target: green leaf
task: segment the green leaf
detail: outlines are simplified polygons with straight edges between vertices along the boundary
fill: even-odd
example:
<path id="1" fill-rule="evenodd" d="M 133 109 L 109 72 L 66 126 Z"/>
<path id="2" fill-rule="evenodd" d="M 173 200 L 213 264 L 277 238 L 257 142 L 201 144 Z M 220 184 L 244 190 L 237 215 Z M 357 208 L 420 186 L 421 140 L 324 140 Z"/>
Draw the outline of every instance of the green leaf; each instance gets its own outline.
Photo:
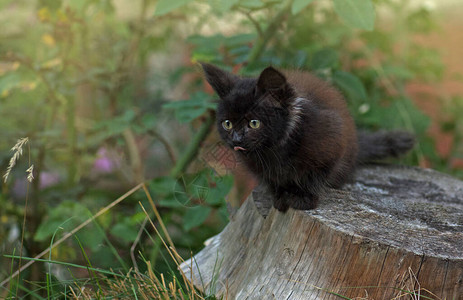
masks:
<path id="1" fill-rule="evenodd" d="M 164 177 L 159 177 L 151 181 L 149 185 L 150 190 L 154 195 L 158 196 L 160 206 L 173 208 L 184 207 L 190 207 L 193 201 L 201 201 L 207 198 L 209 190 L 206 174 L 201 173 L 188 176 L 185 175 L 182 179 L 177 180 L 171 177 L 166 176 Z"/>
<path id="2" fill-rule="evenodd" d="M 112 118 L 100 121 L 95 124 L 93 129 L 96 131 L 100 130 L 108 132 L 108 135 L 116 135 L 121 133 L 129 127 L 135 117 L 135 112 L 132 110 L 127 110 L 121 115 L 116 116 Z"/>
<path id="3" fill-rule="evenodd" d="M 411 99 L 406 97 L 403 97 L 394 102 L 394 109 L 397 111 L 388 116 L 392 118 L 392 122 L 388 121 L 391 119 L 385 120 L 383 124 L 386 124 L 388 122 L 396 124 L 395 128 L 404 128 L 411 122 L 412 127 L 414 131 L 418 134 L 424 134 L 428 128 L 430 124 L 430 117 L 425 114 L 419 110 Z"/>
<path id="4" fill-rule="evenodd" d="M 60 230 L 68 230 L 76 226 L 84 221 L 90 217 L 88 209 L 82 205 L 78 203 L 69 201 L 64 201 L 56 207 L 50 208 L 47 219 L 46 217 L 39 226 L 34 236 L 34 240 L 39 241 L 43 241 L 52 236 L 55 231 Z"/>
<path id="5" fill-rule="evenodd" d="M 112 227 L 110 231 L 111 234 L 116 237 L 120 239 L 124 242 L 129 243 L 134 241 L 138 233 L 138 231 L 134 228 L 135 226 L 126 220 L 125 222 L 119 223 Z"/>
<path id="6" fill-rule="evenodd" d="M 84 247 L 88 247 L 93 251 L 95 251 L 99 249 L 102 245 L 104 237 L 101 231 L 97 230 L 93 225 L 87 225 L 87 230 L 83 230 L 77 233 L 77 235 L 82 242 L 84 246 Z"/>
<path id="7" fill-rule="evenodd" d="M 187 210 L 184 216 L 183 221 L 183 228 L 187 231 L 191 230 L 191 229 L 200 225 L 203 224 L 211 212 L 213 210 L 209 207 L 199 206 L 197 206 Z"/>
<path id="8" fill-rule="evenodd" d="M 142 117 L 141 122 L 146 129 L 154 128 L 155 126 L 157 121 L 157 117 L 153 114 L 146 114 Z"/>
<path id="9" fill-rule="evenodd" d="M 239 2 L 239 0 L 219 0 L 220 10 L 223 12 L 228 12 L 233 6 Z"/>
<path id="10" fill-rule="evenodd" d="M 374 6 L 371 0 L 333 0 L 334 4 L 334 8 L 337 14 L 348 24 L 355 27 L 367 30 L 373 30 L 375 21 L 375 11 Z"/>
<path id="11" fill-rule="evenodd" d="M 188 101 L 182 108 L 183 109 L 176 110 L 175 115 L 176 119 L 181 123 L 187 123 L 192 121 L 206 112 L 206 108 L 200 104 Z"/>
<path id="12" fill-rule="evenodd" d="M 219 34 L 215 34 L 210 36 L 196 35 L 189 36 L 186 41 L 198 47 L 207 47 L 211 49 L 211 50 L 215 50 L 220 48 L 222 42 L 226 39 L 223 35 Z"/>
<path id="13" fill-rule="evenodd" d="M 173 178 L 168 176 L 162 176 L 164 177 L 160 177 L 156 178 L 149 183 L 149 188 L 154 194 L 159 195 L 165 195 L 173 193 L 177 185 L 177 181 Z"/>
<path id="14" fill-rule="evenodd" d="M 383 67 L 384 75 L 393 77 L 398 78 L 402 80 L 410 80 L 414 78 L 414 73 L 410 70 L 404 66 L 399 65 L 385 64 L 387 65 L 383 65 Z"/>
<path id="15" fill-rule="evenodd" d="M 192 95 L 191 99 L 172 102 L 163 105 L 164 108 L 174 109 L 176 119 L 181 123 L 187 123 L 192 121 L 198 117 L 202 115 L 209 109 L 215 109 L 216 105 L 210 101 L 211 96 L 202 92 L 199 92 Z"/>
<path id="16" fill-rule="evenodd" d="M 20 85 L 21 78 L 19 74 L 17 73 L 9 73 L 3 76 L 0 76 L 0 98 L 7 94 L 14 88 L 15 88 Z"/>
<path id="17" fill-rule="evenodd" d="M 357 102 L 364 102 L 368 100 L 367 94 L 364 86 L 360 79 L 356 76 L 351 73 L 346 72 L 342 71 L 336 71 L 333 75 L 333 80 L 336 85 L 343 91 L 350 100 Z"/>
<path id="18" fill-rule="evenodd" d="M 54 220 L 46 219 L 45 221 L 41 223 L 36 232 L 34 236 L 34 240 L 37 241 L 43 241 L 47 239 L 49 237 L 51 237 L 56 230 L 59 230 L 59 226 L 63 223 L 63 220 Z"/>
<path id="19" fill-rule="evenodd" d="M 312 0 L 295 0 L 292 4 L 291 11 L 293 15 L 295 15 L 299 13 L 301 11 L 312 2 L 314 1 Z"/>
<path id="20" fill-rule="evenodd" d="M 40 0 L 39 3 L 39 7 L 46 7 L 52 10 L 56 10 L 60 8 L 62 4 L 62 0 Z"/>
<path id="21" fill-rule="evenodd" d="M 231 189 L 233 185 L 233 177 L 231 176 L 223 176 L 225 177 L 217 178 L 215 185 L 215 187 L 211 188 L 208 193 L 206 199 L 205 199 L 207 203 L 212 205 L 216 205 L 224 203 L 225 197 L 229 192 Z"/>
<path id="22" fill-rule="evenodd" d="M 192 2 L 192 0 L 161 0 L 157 3 L 154 15 L 159 16 L 164 15 L 190 2 Z"/>
<path id="23" fill-rule="evenodd" d="M 87 145 L 96 145 L 100 144 L 104 140 L 119 135 L 132 126 L 133 121 L 135 117 L 135 112 L 132 110 L 127 110 L 121 115 L 108 119 L 100 121 L 94 124 L 93 129 L 93 133 L 88 136 L 86 141 Z"/>
<path id="24" fill-rule="evenodd" d="M 252 9 L 256 9 L 261 7 L 263 6 L 263 2 L 260 0 L 240 0 L 239 3 L 240 6 Z"/>
<path id="25" fill-rule="evenodd" d="M 169 195 L 164 197 L 159 200 L 159 206 L 163 207 L 172 208 L 177 208 L 184 207 L 188 206 L 190 200 L 188 196 L 185 192 L 178 191 L 177 193 Z"/>
<path id="26" fill-rule="evenodd" d="M 184 176 L 182 179 L 186 185 L 187 194 L 188 194 L 191 200 L 199 201 L 203 201 L 206 199 L 210 189 L 209 181 L 210 177 L 210 170 L 205 169 L 199 173 L 188 175 L 190 176 Z"/>
<path id="27" fill-rule="evenodd" d="M 314 70 L 324 69 L 336 67 L 338 63 L 339 59 L 338 53 L 334 50 L 330 48 L 325 48 L 315 53 L 312 59 L 311 64 L 311 68 Z"/>
<path id="28" fill-rule="evenodd" d="M 229 219 L 229 212 L 226 205 L 221 206 L 218 210 L 218 213 L 222 220 L 224 220 L 226 223 Z"/>
<path id="29" fill-rule="evenodd" d="M 413 132 L 419 136 L 425 133 L 430 123 L 430 118 L 420 111 L 416 106 L 411 99 L 400 95 L 398 98 L 387 99 L 387 101 L 372 101 L 367 104 L 371 107 L 361 118 L 358 123 L 362 127 L 366 127 L 375 130 L 379 128 L 387 130 L 391 130 L 399 128 L 407 128 L 407 130 L 413 130 Z"/>

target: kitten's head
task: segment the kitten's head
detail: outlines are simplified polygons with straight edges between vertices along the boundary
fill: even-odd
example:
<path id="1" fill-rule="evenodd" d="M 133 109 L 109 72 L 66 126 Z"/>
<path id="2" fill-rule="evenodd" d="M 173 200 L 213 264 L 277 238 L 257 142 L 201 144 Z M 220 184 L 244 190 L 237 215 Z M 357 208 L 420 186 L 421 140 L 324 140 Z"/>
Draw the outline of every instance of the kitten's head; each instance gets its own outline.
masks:
<path id="1" fill-rule="evenodd" d="M 271 67 L 265 68 L 257 78 L 242 78 L 209 64 L 201 63 L 207 80 L 220 97 L 217 112 L 217 126 L 221 137 L 231 148 L 244 154 L 273 146 L 286 137 L 289 125 L 292 121 L 291 108 L 295 98 L 295 93 L 283 74 Z"/>

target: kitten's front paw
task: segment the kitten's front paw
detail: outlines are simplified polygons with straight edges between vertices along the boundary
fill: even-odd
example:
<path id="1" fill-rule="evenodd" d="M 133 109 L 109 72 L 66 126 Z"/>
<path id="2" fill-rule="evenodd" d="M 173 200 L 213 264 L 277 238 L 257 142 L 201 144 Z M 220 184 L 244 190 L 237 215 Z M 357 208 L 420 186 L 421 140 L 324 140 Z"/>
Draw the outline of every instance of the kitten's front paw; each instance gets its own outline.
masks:
<path id="1" fill-rule="evenodd" d="M 317 205 L 318 200 L 318 196 L 316 195 L 312 195 L 300 196 L 292 195 L 291 199 L 289 202 L 290 207 L 291 207 L 297 210 L 308 210 L 315 209 Z"/>
<path id="2" fill-rule="evenodd" d="M 281 212 L 286 212 L 289 208 L 290 207 L 287 201 L 284 197 L 275 197 L 273 201 L 273 206 L 278 210 Z"/>

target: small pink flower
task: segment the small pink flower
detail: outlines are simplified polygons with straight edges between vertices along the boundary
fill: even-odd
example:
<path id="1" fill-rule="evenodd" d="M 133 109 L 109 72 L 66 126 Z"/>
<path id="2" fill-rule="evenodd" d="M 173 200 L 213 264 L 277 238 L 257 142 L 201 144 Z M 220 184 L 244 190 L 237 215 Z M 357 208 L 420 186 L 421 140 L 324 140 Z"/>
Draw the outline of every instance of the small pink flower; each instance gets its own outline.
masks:
<path id="1" fill-rule="evenodd" d="M 119 162 L 114 154 L 110 153 L 106 148 L 100 148 L 97 153 L 97 157 L 95 161 L 94 162 L 93 167 L 94 171 L 98 172 L 99 173 L 110 173 L 114 171 L 115 169 L 119 168 Z"/>
<path id="2" fill-rule="evenodd" d="M 40 178 L 39 185 L 40 189 L 43 189 L 57 184 L 58 182 L 59 184 L 60 179 L 59 175 L 57 173 L 47 172 L 41 172 L 40 174 Z"/>

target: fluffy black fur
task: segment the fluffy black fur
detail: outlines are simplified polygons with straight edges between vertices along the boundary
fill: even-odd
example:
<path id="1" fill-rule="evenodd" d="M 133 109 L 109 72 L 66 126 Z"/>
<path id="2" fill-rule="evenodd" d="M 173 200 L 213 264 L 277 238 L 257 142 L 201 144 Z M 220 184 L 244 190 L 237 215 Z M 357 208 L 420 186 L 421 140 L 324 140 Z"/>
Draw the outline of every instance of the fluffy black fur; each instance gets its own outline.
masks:
<path id="1" fill-rule="evenodd" d="M 228 146 L 236 151 L 238 156 L 252 173 L 256 175 L 262 184 L 266 185 L 274 195 L 273 203 L 275 208 L 284 212 L 290 207 L 302 210 L 315 208 L 320 194 L 328 187 L 339 188 L 350 179 L 357 164 L 404 153 L 413 147 L 414 139 L 411 134 L 404 132 L 380 132 L 371 134 L 361 133 L 358 137 L 354 122 L 348 111 L 344 98 L 338 91 L 323 81 L 307 72 L 295 71 L 279 71 L 271 67 L 264 69 L 258 78 L 241 78 L 210 64 L 202 63 L 206 79 L 221 98 L 217 111 L 217 126 L 220 136 Z"/>

